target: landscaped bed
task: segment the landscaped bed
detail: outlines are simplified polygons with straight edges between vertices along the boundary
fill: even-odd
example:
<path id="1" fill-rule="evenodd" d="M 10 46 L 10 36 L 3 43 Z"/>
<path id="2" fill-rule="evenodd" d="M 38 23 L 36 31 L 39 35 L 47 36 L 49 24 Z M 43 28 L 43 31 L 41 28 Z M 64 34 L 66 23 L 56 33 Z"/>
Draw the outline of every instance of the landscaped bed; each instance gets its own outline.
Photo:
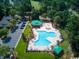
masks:
<path id="1" fill-rule="evenodd" d="M 33 37 L 31 28 L 30 23 L 28 23 L 23 33 L 26 38 L 27 36 L 27 39 L 31 39 Z"/>

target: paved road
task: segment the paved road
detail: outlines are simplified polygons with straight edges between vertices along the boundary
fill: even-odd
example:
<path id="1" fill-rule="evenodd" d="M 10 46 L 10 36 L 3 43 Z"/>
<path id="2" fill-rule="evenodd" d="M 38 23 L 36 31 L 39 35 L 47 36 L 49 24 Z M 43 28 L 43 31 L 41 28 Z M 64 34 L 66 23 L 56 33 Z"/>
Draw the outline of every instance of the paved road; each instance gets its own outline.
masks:
<path id="1" fill-rule="evenodd" d="M 10 16 L 4 16 L 0 22 L 0 27 L 7 27 L 9 22 L 8 20 L 12 19 L 11 18 Z"/>
<path id="2" fill-rule="evenodd" d="M 22 24 L 22 23 L 18 24 L 17 23 L 18 29 L 13 33 L 11 33 L 11 32 L 7 35 L 12 38 L 11 39 L 9 42 L 5 43 L 7 45 L 11 48 L 17 47 L 16 46 L 18 43 L 21 37 L 22 33 L 24 29 L 20 29 L 20 28 Z M 27 26 L 27 21 L 26 24 Z M 25 25 L 25 27 L 26 27 L 26 26 Z"/>

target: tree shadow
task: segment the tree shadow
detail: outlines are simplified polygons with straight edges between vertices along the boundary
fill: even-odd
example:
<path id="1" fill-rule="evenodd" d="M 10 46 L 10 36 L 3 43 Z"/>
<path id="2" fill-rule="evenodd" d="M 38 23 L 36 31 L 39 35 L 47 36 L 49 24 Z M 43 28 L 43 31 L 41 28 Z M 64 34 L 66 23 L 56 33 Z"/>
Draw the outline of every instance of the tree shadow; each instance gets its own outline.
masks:
<path id="1" fill-rule="evenodd" d="M 3 43 L 7 43 L 10 42 L 11 38 L 12 37 L 8 37 L 4 39 L 3 42 Z"/>

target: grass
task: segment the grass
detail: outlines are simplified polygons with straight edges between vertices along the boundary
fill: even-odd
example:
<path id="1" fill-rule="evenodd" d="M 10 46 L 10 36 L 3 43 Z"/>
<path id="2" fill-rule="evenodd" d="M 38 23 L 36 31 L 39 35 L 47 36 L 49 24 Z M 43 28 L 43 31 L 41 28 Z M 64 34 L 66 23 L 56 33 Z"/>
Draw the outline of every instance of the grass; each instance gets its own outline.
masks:
<path id="1" fill-rule="evenodd" d="M 53 59 L 55 58 L 51 56 L 46 52 L 26 52 L 26 47 L 27 43 L 26 43 L 21 39 L 16 49 L 18 55 L 18 59 Z"/>
<path id="2" fill-rule="evenodd" d="M 21 38 L 19 43 L 15 50 L 17 51 L 18 59 L 55 59 L 55 57 L 50 55 L 46 52 L 26 52 L 26 48 L 28 45 L 28 43 L 24 42 L 22 38 Z M 64 50 L 65 51 L 69 50 L 68 49 L 68 44 L 69 44 L 67 39 L 68 39 L 67 33 L 63 30 L 61 30 L 61 32 L 65 39 L 64 40 L 61 45 L 61 46 Z M 24 32 L 27 36 L 30 31 L 30 28 L 31 27 L 27 26 Z M 65 59 L 62 57 L 60 58 L 58 59 Z"/>
<path id="3" fill-rule="evenodd" d="M 23 34 L 29 39 L 31 39 L 33 37 L 31 27 L 29 23 L 28 24 L 25 29 Z"/>
<path id="4" fill-rule="evenodd" d="M 24 34 L 27 35 L 25 36 L 30 35 L 31 29 L 30 25 L 28 24 L 25 29 L 24 32 Z"/>
<path id="5" fill-rule="evenodd" d="M 68 39 L 69 41 L 68 34 L 65 30 L 60 30 L 60 31 L 63 36 L 64 40 L 60 45 L 64 50 L 64 56 L 63 54 L 64 59 L 70 59 L 70 55 L 71 55 L 69 51 L 69 44 Z"/>
<path id="6" fill-rule="evenodd" d="M 66 31 L 64 30 L 60 30 L 62 35 L 63 35 L 64 40 L 61 44 L 61 46 L 64 50 L 64 52 L 68 51 L 69 42 L 68 41 L 68 35 Z"/>
<path id="7" fill-rule="evenodd" d="M 31 0 L 31 1 L 32 8 L 33 6 L 35 10 L 40 10 L 42 6 L 41 7 L 41 3 L 37 1 L 33 1 Z"/>

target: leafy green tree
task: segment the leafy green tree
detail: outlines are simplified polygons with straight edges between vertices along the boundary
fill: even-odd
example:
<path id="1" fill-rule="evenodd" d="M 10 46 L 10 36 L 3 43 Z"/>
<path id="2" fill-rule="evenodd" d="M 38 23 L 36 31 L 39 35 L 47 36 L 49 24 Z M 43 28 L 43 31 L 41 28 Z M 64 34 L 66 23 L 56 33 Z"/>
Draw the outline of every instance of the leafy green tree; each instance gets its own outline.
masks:
<path id="1" fill-rule="evenodd" d="M 48 13 L 48 17 L 52 18 L 52 21 L 55 15 L 56 11 L 57 10 L 50 10 L 46 13 Z"/>
<path id="2" fill-rule="evenodd" d="M 54 21 L 55 26 L 59 27 L 60 25 L 61 20 L 62 20 L 60 16 L 55 16 L 54 19 L 53 23 Z"/>
<path id="3" fill-rule="evenodd" d="M 10 50 L 8 46 L 1 46 L 0 49 L 0 56 L 3 56 L 5 58 L 6 57 L 10 57 Z"/>
<path id="4" fill-rule="evenodd" d="M 75 56 L 78 56 L 79 54 L 79 47 L 78 49 L 79 45 L 78 42 L 79 44 L 79 26 L 78 28 L 79 24 L 79 18 L 76 16 L 72 14 L 68 19 L 67 21 L 66 30 L 68 30 L 69 34 L 69 39 L 71 40 L 69 40 L 73 51 Z"/>
<path id="5" fill-rule="evenodd" d="M 8 29 L 4 28 L 6 29 L 1 29 L 0 32 L 0 37 L 5 37 L 8 33 Z"/>
<path id="6" fill-rule="evenodd" d="M 66 27 L 67 25 L 66 29 L 67 27 L 69 31 L 78 31 L 79 29 L 78 27 L 79 23 L 78 25 L 79 21 L 77 16 L 76 18 L 76 16 L 72 14 L 68 20 L 67 19 L 67 23 Z M 74 26 L 74 24 L 75 24 L 75 25 Z"/>
<path id="7" fill-rule="evenodd" d="M 8 8 L 10 7 L 6 8 L 6 16 L 7 16 L 11 15 L 9 14 L 10 12 L 10 8 Z"/>
<path id="8" fill-rule="evenodd" d="M 74 36 L 74 39 L 72 40 L 71 41 L 72 50 L 74 54 L 75 57 L 78 57 L 79 55 L 79 43 L 78 45 L 79 41 L 79 35 Z"/>
<path id="9" fill-rule="evenodd" d="M 12 31 L 13 28 L 16 24 L 16 20 L 14 19 L 12 19 L 8 22 L 10 22 L 9 25 L 9 26 Z"/>
<path id="10" fill-rule="evenodd" d="M 0 4 L 0 21 L 5 14 L 5 12 L 3 4 Z"/>
<path id="11" fill-rule="evenodd" d="M 70 2 L 71 8 L 77 10 L 78 9 L 79 11 L 79 0 L 75 0 L 74 2 L 74 0 L 70 0 Z"/>
<path id="12" fill-rule="evenodd" d="M 62 11 L 67 9 L 67 7 L 64 1 L 57 3 L 57 6 L 58 10 Z"/>
<path id="13" fill-rule="evenodd" d="M 39 12 L 40 11 L 34 10 L 32 14 L 32 18 L 35 19 L 39 19 Z"/>
<path id="14" fill-rule="evenodd" d="M 12 8 L 11 8 L 9 12 L 10 15 L 14 17 L 16 13 L 16 9 Z"/>
<path id="15" fill-rule="evenodd" d="M 21 0 L 21 5 L 20 9 L 21 15 L 25 15 L 26 12 L 31 11 L 32 8 L 30 0 Z"/>

